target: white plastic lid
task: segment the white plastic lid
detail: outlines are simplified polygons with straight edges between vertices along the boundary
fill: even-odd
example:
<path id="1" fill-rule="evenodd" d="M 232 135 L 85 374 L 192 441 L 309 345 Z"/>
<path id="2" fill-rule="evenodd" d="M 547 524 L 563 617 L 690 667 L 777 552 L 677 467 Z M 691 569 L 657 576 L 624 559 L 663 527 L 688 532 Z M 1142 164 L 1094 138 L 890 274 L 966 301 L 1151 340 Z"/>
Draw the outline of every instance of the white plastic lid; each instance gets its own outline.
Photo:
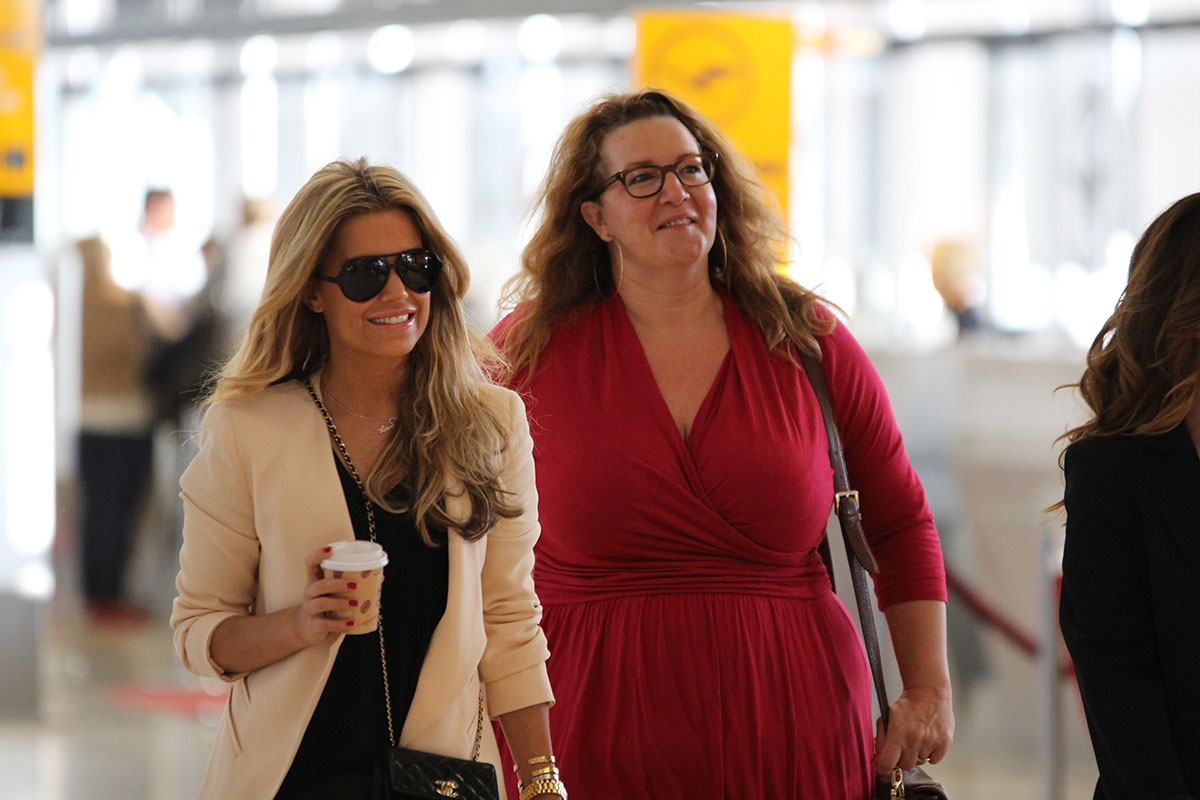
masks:
<path id="1" fill-rule="evenodd" d="M 321 562 L 321 568 L 340 571 L 361 571 L 379 568 L 387 564 L 388 560 L 387 554 L 378 543 L 360 540 L 340 541 L 331 543 L 332 553 Z"/>

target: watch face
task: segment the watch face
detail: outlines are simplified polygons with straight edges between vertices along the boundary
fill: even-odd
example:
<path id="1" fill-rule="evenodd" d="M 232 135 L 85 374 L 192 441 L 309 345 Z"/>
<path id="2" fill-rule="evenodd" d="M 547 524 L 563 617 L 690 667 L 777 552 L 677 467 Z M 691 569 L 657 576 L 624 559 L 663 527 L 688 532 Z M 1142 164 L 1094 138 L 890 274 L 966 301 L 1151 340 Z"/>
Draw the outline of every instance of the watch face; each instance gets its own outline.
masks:
<path id="1" fill-rule="evenodd" d="M 724 126 L 736 121 L 750 105 L 756 89 L 752 56 L 741 38 L 721 27 L 696 21 L 682 23 L 663 32 L 649 48 L 652 53 L 647 60 L 646 84 L 663 87 L 678 94 L 682 99 L 698 108 L 719 125 Z"/>

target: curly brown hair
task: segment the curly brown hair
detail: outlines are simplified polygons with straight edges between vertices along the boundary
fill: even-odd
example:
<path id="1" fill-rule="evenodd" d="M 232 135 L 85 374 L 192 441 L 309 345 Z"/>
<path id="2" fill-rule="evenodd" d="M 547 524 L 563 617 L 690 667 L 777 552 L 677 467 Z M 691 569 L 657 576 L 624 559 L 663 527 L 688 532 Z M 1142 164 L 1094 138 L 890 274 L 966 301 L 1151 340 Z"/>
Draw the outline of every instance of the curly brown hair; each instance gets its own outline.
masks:
<path id="1" fill-rule="evenodd" d="M 557 322 L 573 310 L 603 301 L 614 290 L 608 247 L 592 230 L 580 212 L 583 203 L 594 198 L 605 177 L 601 148 L 607 134 L 629 123 L 652 117 L 673 117 L 685 126 L 703 151 L 716 151 L 721 158 L 712 183 L 718 203 L 717 241 L 709 253 L 709 275 L 714 284 L 722 286 L 762 332 L 771 348 L 789 342 L 802 352 L 819 354 L 816 338 L 833 332 L 834 319 L 819 310 L 820 297 L 778 272 L 780 256 L 792 241 L 777 207 L 768 202 L 768 190 L 755 176 L 754 166 L 738 152 L 730 139 L 695 109 L 660 89 L 648 89 L 605 95 L 569 123 L 558 142 L 533 209 L 542 213 L 534 234 L 522 253 L 520 270 L 504 287 L 502 306 L 520 306 L 504 336 L 508 378 L 531 373 Z"/>
<path id="2" fill-rule="evenodd" d="M 1092 413 L 1090 419 L 1059 437 L 1071 442 L 1095 436 L 1162 433 L 1177 427 L 1195 404 L 1200 373 L 1200 193 L 1193 193 L 1175 202 L 1149 225 L 1131 254 L 1128 282 L 1112 313 L 1101 328 L 1088 351 L 1085 370 L 1079 382 L 1062 388 L 1076 387 Z"/>

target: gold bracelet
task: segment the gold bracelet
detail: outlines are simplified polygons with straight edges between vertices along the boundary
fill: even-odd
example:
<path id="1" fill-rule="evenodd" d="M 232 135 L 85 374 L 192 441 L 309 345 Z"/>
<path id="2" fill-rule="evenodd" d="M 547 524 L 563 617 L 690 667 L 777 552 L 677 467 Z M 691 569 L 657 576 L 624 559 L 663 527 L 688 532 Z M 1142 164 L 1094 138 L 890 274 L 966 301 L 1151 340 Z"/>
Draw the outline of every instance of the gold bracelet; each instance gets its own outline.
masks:
<path id="1" fill-rule="evenodd" d="M 532 772 L 531 779 L 535 781 L 541 779 L 558 780 L 560 776 L 559 771 L 554 765 L 544 767 L 540 767 Z M 518 795 L 523 791 L 524 785 L 518 774 L 516 782 L 517 783 Z"/>
<path id="2" fill-rule="evenodd" d="M 562 800 L 567 800 L 567 790 L 564 784 L 560 780 L 554 779 L 539 779 L 533 781 L 520 792 L 519 800 L 528 800 L 542 794 L 550 794 L 555 795 Z"/>
<path id="3" fill-rule="evenodd" d="M 532 766 L 545 763 L 551 764 L 555 764 L 555 756 L 551 755 L 547 756 L 536 756 L 531 758 L 526 762 L 528 766 Z M 514 763 L 512 767 L 514 772 L 518 772 L 518 764 Z"/>

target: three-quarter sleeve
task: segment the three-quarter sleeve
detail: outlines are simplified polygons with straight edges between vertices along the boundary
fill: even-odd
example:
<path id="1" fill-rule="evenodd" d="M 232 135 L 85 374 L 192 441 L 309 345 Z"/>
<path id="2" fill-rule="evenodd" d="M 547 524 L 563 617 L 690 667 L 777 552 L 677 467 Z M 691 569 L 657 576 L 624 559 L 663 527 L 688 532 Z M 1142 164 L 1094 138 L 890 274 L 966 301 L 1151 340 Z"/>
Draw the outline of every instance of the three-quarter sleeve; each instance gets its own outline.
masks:
<path id="1" fill-rule="evenodd" d="M 186 669 L 198 675 L 232 681 L 241 676 L 226 672 L 211 660 L 210 644 L 213 631 L 229 617 L 250 614 L 255 597 L 260 549 L 254 525 L 253 503 L 249 479 L 236 443 L 235 416 L 226 403 L 210 406 L 203 423 L 198 452 L 180 480 L 184 512 L 183 540 L 171 619 L 175 646 Z"/>
<path id="2" fill-rule="evenodd" d="M 940 543 L 920 480 L 911 465 L 883 383 L 864 350 L 840 321 L 832 334 L 822 341 L 824 371 L 829 382 L 835 417 L 843 443 L 851 487 L 859 492 L 864 531 L 881 570 L 874 583 L 881 610 L 896 603 L 915 600 L 946 600 L 945 574 Z"/>
<path id="3" fill-rule="evenodd" d="M 508 419 L 510 433 L 504 455 L 505 463 L 500 482 L 510 501 L 520 506 L 521 514 L 513 518 L 501 518 L 487 534 L 487 550 L 482 575 L 483 613 L 487 642 L 479 667 L 480 677 L 486 686 L 490 716 L 496 717 L 513 710 L 553 700 L 545 664 L 550 652 L 539 624 L 543 611 L 533 585 L 534 545 L 539 535 L 538 508 L 532 447 L 524 405 L 516 394 L 505 391 L 508 401 L 503 413 Z"/>
<path id="4" fill-rule="evenodd" d="M 1101 766 L 1101 785 L 1107 798 L 1190 797 L 1171 733 L 1172 725 L 1164 691 L 1152 604 L 1151 576 L 1142 522 L 1147 516 L 1136 474 L 1110 446 L 1116 443 L 1110 438 L 1085 440 L 1068 448 L 1065 455 L 1065 504 L 1067 516 L 1059 617 L 1063 638 L 1072 657 L 1097 761 Z"/>

